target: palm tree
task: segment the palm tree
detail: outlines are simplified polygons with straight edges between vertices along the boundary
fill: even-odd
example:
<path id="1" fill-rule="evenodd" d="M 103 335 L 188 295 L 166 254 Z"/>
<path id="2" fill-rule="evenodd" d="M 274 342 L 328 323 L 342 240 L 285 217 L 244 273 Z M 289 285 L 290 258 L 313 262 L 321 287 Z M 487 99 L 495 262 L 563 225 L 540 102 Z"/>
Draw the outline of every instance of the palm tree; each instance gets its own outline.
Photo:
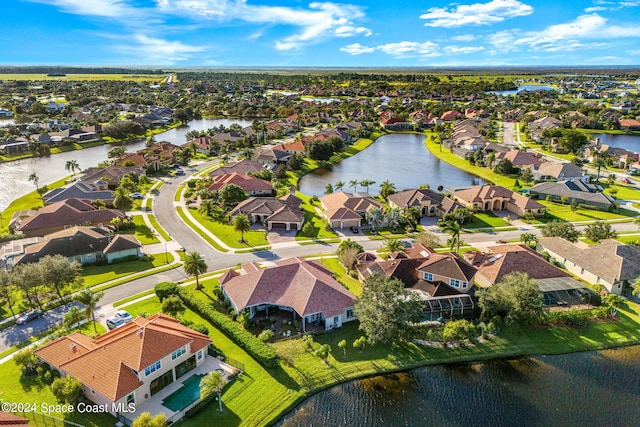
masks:
<path id="1" fill-rule="evenodd" d="M 394 193 L 395 193 L 395 185 L 389 181 L 387 180 L 386 180 L 381 183 L 380 187 L 379 196 L 386 200 L 388 196 Z"/>
<path id="2" fill-rule="evenodd" d="M 38 181 L 39 183 L 39 178 L 35 171 L 30 176 L 29 174 L 28 180 L 34 183 L 37 191 L 39 188 Z"/>
<path id="3" fill-rule="evenodd" d="M 97 292 L 95 293 L 89 289 L 85 289 L 76 295 L 75 300 L 86 306 L 85 311 L 85 317 L 88 322 L 90 318 L 93 322 L 94 332 L 98 333 L 97 332 L 95 321 L 95 309 L 99 301 L 103 296 L 105 292 Z"/>
<path id="4" fill-rule="evenodd" d="M 221 393 L 223 388 L 226 383 L 220 371 L 212 371 L 203 377 L 200 382 L 200 398 L 203 399 L 215 392 L 218 396 L 219 408 L 219 412 L 222 412 Z"/>
<path id="5" fill-rule="evenodd" d="M 133 204 L 133 199 L 130 197 L 128 191 L 122 186 L 120 186 L 115 189 L 114 194 L 113 206 L 117 209 L 123 210 L 125 211 L 130 209 Z"/>
<path id="6" fill-rule="evenodd" d="M 350 187 L 354 188 L 354 192 L 358 191 L 357 190 L 358 180 L 353 179 L 355 180 L 349 180 L 349 187 Z"/>
<path id="7" fill-rule="evenodd" d="M 64 320 L 63 322 L 66 327 L 70 329 L 75 325 L 79 323 L 85 316 L 79 308 L 73 305 L 64 316 Z"/>
<path id="8" fill-rule="evenodd" d="M 365 180 L 360 181 L 360 185 L 364 186 L 368 195 L 369 192 L 369 186 L 375 184 L 375 181 L 367 179 L 363 179 Z"/>
<path id="9" fill-rule="evenodd" d="M 200 202 L 200 205 L 198 209 L 198 213 L 207 217 L 211 217 L 214 211 L 216 206 L 213 200 L 211 199 L 205 199 Z"/>
<path id="10" fill-rule="evenodd" d="M 385 216 L 388 226 L 395 230 L 395 229 L 401 225 L 402 219 L 402 211 L 398 208 L 391 208 L 386 212 Z"/>
<path id="11" fill-rule="evenodd" d="M 336 191 L 342 191 L 345 184 L 343 181 L 337 181 L 334 185 L 335 192 Z"/>
<path id="12" fill-rule="evenodd" d="M 118 231 L 123 222 L 123 220 L 121 217 L 115 216 L 117 217 L 112 218 L 110 222 L 110 224 L 114 226 L 116 232 Z"/>
<path id="13" fill-rule="evenodd" d="M 186 254 L 185 261 L 183 266 L 184 270 L 187 274 L 196 278 L 196 289 L 198 290 L 202 289 L 202 288 L 199 282 L 199 275 L 205 273 L 208 267 L 204 259 L 199 252 L 195 251 Z"/>
<path id="14" fill-rule="evenodd" d="M 597 156 L 594 160 L 592 164 L 593 167 L 597 168 L 597 179 L 599 182 L 600 178 L 600 174 L 601 168 L 607 168 L 607 166 L 606 162 L 601 156 Z"/>
<path id="15" fill-rule="evenodd" d="M 520 238 L 520 241 L 524 243 L 525 245 L 529 246 L 530 242 L 534 242 L 537 241 L 537 237 L 535 234 L 531 233 L 523 233 Z"/>
<path id="16" fill-rule="evenodd" d="M 444 222 L 441 226 L 442 231 L 447 232 L 452 234 L 450 241 L 450 248 L 453 249 L 454 245 L 456 248 L 456 253 L 459 253 L 460 245 L 460 238 L 461 226 L 457 221 L 453 220 L 449 220 Z"/>
<path id="17" fill-rule="evenodd" d="M 404 251 L 405 248 L 403 243 L 398 239 L 388 239 L 385 243 L 384 248 L 389 252 L 397 252 Z"/>
<path id="18" fill-rule="evenodd" d="M 324 194 L 330 194 L 334 192 L 334 189 L 331 183 L 327 183 L 325 186 L 324 190 Z"/>
<path id="19" fill-rule="evenodd" d="M 244 233 L 250 231 L 251 224 L 247 216 L 243 214 L 241 214 L 234 217 L 233 224 L 234 230 L 241 233 L 241 243 L 245 243 L 244 237 Z"/>
<path id="20" fill-rule="evenodd" d="M 378 207 L 373 207 L 367 211 L 366 210 L 365 216 L 366 220 L 372 227 L 373 231 L 383 223 L 384 217 L 383 213 Z"/>
<path id="21" fill-rule="evenodd" d="M 75 170 L 80 171 L 80 168 L 79 163 L 75 160 L 67 160 L 65 164 L 65 169 L 67 172 L 71 172 L 72 175 L 75 174 Z"/>

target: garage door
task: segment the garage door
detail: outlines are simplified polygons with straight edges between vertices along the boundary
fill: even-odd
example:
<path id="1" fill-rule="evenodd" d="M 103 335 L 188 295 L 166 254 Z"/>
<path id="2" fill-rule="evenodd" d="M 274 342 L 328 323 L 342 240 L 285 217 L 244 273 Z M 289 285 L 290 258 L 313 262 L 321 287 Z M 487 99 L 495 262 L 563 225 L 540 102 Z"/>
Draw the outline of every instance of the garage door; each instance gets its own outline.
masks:
<path id="1" fill-rule="evenodd" d="M 281 223 L 275 222 L 271 224 L 271 228 L 275 228 L 282 229 L 286 228 L 286 224 L 285 223 Z"/>
<path id="2" fill-rule="evenodd" d="M 293 230 L 297 230 L 298 228 L 297 224 L 293 223 L 290 225 L 290 229 Z"/>

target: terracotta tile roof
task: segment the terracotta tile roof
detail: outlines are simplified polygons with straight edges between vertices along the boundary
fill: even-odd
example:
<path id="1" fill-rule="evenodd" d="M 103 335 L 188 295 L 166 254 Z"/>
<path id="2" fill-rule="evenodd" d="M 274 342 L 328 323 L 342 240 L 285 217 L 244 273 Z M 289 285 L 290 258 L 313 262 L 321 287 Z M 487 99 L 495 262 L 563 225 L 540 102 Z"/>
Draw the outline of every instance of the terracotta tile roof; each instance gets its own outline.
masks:
<path id="1" fill-rule="evenodd" d="M 357 219 L 361 219 L 361 215 L 356 212 L 344 207 L 342 207 L 337 209 L 325 211 L 325 216 L 330 220 L 344 220 Z"/>
<path id="2" fill-rule="evenodd" d="M 229 184 L 233 184 L 243 189 L 246 193 L 255 192 L 265 192 L 274 190 L 271 183 L 261 179 L 251 176 L 233 172 L 233 173 L 214 177 L 214 182 L 207 188 L 210 190 L 219 190 Z"/>
<path id="3" fill-rule="evenodd" d="M 503 245 L 488 247 L 489 253 L 483 253 L 474 251 L 465 253 L 464 256 L 469 263 L 478 269 L 478 273 L 485 277 L 492 283 L 497 283 L 506 275 L 515 272 L 525 272 L 532 278 L 537 279 L 541 279 L 561 277 L 568 277 L 569 274 L 545 261 L 543 257 L 529 248 L 520 244 L 514 245 Z"/>
<path id="4" fill-rule="evenodd" d="M 334 211 L 342 208 L 346 208 L 359 214 L 364 213 L 373 207 L 376 207 L 382 209 L 382 204 L 370 196 L 365 196 L 343 192 L 333 192 L 335 193 L 327 194 L 319 199 L 327 211 Z"/>
<path id="5" fill-rule="evenodd" d="M 326 318 L 342 314 L 343 310 L 354 305 L 355 297 L 332 277 L 331 272 L 317 262 L 294 258 L 278 262 L 277 266 L 242 275 L 229 278 L 221 283 L 223 289 L 239 311 L 249 307 L 266 303 L 282 306 L 292 307 L 298 315 L 303 316 L 321 312 Z"/>
<path id="6" fill-rule="evenodd" d="M 275 147 L 273 148 L 277 150 L 290 151 L 303 152 L 305 151 L 304 144 L 300 141 L 293 141 L 293 142 L 282 144 Z"/>
<path id="7" fill-rule="evenodd" d="M 454 192 L 454 196 L 459 199 L 472 203 L 478 203 L 488 199 L 498 198 L 510 198 L 513 192 L 512 191 L 500 186 L 490 185 L 485 185 L 481 186 L 476 186 Z"/>
<path id="8" fill-rule="evenodd" d="M 190 344 L 190 352 L 193 353 L 209 345 L 211 341 L 208 337 L 182 325 L 177 320 L 161 314 L 157 314 L 148 318 L 138 318 L 127 324 L 104 334 L 93 340 L 76 333 L 56 340 L 35 351 L 35 354 L 48 363 L 76 378 L 85 385 L 97 391 L 113 401 L 117 400 L 133 391 L 142 385 L 136 373 L 140 371 L 185 345 Z"/>
<path id="9" fill-rule="evenodd" d="M 30 425 L 28 420 L 12 414 L 10 413 L 0 411 L 0 426 L 26 427 L 29 427 Z"/>

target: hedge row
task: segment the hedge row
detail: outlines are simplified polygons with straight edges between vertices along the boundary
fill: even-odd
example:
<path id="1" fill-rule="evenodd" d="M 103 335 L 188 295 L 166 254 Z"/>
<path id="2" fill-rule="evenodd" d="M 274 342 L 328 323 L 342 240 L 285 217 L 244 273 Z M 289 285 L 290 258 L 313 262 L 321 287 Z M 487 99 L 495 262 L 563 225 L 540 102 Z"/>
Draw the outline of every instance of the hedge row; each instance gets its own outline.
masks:
<path id="1" fill-rule="evenodd" d="M 278 366 L 278 358 L 276 352 L 269 346 L 247 331 L 239 327 L 237 323 L 204 302 L 196 298 L 187 290 L 183 288 L 178 288 L 179 296 L 187 307 L 209 321 L 262 365 L 269 368 L 273 368 Z"/>

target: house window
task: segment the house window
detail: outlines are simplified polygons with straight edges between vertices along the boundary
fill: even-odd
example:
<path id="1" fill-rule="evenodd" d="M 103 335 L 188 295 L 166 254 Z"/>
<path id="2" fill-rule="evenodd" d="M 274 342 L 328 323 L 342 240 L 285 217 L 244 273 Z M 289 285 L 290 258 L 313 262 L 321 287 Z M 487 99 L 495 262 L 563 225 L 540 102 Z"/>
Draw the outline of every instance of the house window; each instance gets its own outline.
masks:
<path id="1" fill-rule="evenodd" d="M 450 283 L 449 284 L 451 287 L 458 288 L 460 287 L 460 280 L 454 279 L 450 279 Z"/>
<path id="2" fill-rule="evenodd" d="M 432 273 L 424 272 L 423 274 L 423 278 L 424 280 L 432 282 L 433 280 L 433 275 Z"/>
<path id="3" fill-rule="evenodd" d="M 135 393 L 129 393 L 131 394 L 127 395 L 126 400 L 127 405 L 134 403 L 135 403 Z"/>
<path id="4" fill-rule="evenodd" d="M 145 368 L 145 376 L 149 376 L 150 375 L 161 368 L 161 361 L 158 361 L 153 364 Z"/>
<path id="5" fill-rule="evenodd" d="M 468 282 L 461 282 L 463 290 L 464 288 L 465 290 L 468 286 Z"/>
<path id="6" fill-rule="evenodd" d="M 197 354 L 197 356 L 198 360 L 202 359 L 203 355 L 203 354 L 202 350 L 199 350 Z"/>
<path id="7" fill-rule="evenodd" d="M 172 360 L 174 360 L 182 355 L 186 353 L 186 346 L 184 346 L 174 351 L 171 356 L 172 358 Z"/>
<path id="8" fill-rule="evenodd" d="M 354 316 L 354 311 L 352 309 L 348 309 L 350 310 L 347 310 L 346 317 L 349 318 L 353 318 Z"/>

